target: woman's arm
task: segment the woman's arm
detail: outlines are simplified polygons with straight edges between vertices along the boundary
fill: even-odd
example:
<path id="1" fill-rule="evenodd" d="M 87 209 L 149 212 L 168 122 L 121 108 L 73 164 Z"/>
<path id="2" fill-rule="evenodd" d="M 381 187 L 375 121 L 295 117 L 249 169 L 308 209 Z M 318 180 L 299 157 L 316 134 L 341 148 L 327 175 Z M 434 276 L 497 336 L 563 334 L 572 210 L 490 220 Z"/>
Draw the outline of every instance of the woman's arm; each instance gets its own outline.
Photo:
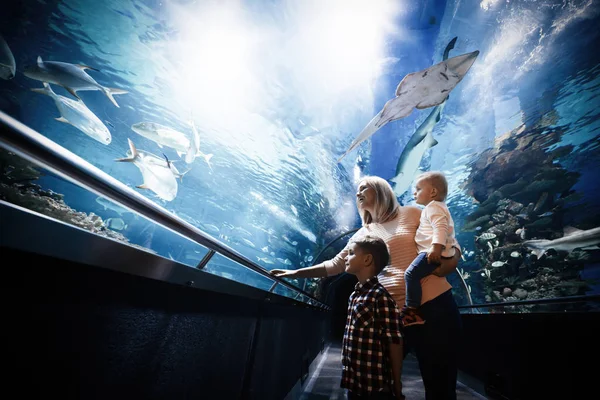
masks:
<path id="1" fill-rule="evenodd" d="M 461 257 L 461 251 L 459 248 L 455 248 L 455 256 L 451 259 L 441 259 L 441 265 L 431 273 L 439 277 L 444 277 L 450 274 L 456 270 L 459 261 Z"/>
<path id="2" fill-rule="evenodd" d="M 277 277 L 298 278 L 304 278 L 325 277 L 339 274 L 345 271 L 345 259 L 348 253 L 348 247 L 346 246 L 343 250 L 338 253 L 335 257 L 314 266 L 302 268 L 297 270 L 279 269 L 274 269 L 269 272 Z M 349 242 L 360 235 L 364 235 L 363 228 L 361 228 L 350 238 Z"/>
<path id="3" fill-rule="evenodd" d="M 269 272 L 273 275 L 283 278 L 285 277 L 290 278 L 304 278 L 327 277 L 327 271 L 324 263 L 321 263 L 314 266 L 302 268 L 297 270 L 278 269 L 274 269 Z"/>

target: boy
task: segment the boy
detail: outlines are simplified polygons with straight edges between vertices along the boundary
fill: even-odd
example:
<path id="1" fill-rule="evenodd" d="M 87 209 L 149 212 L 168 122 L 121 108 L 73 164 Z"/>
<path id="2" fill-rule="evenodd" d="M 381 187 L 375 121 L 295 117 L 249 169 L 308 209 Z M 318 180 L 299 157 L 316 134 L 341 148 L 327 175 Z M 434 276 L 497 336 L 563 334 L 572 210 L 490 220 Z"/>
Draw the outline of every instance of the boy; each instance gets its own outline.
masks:
<path id="1" fill-rule="evenodd" d="M 401 322 L 404 327 L 413 325 L 426 323 L 417 308 L 421 305 L 421 279 L 431 274 L 439 265 L 442 258 L 452 258 L 455 253 L 455 247 L 459 248 L 454 232 L 454 222 L 445 203 L 448 187 L 445 176 L 439 171 L 423 173 L 417 177 L 414 194 L 416 203 L 425 206 L 422 212 L 419 226 L 416 232 L 415 239 L 418 255 L 405 272 L 406 296 L 406 304 L 401 311 Z"/>
<path id="2" fill-rule="evenodd" d="M 345 259 L 345 271 L 356 276 L 358 280 L 354 292 L 350 295 L 348 313 L 342 348 L 342 359 L 343 369 L 341 387 L 348 389 L 348 400 L 359 399 L 385 400 L 390 399 L 404 399 L 402 393 L 401 376 L 403 352 L 399 311 L 393 299 L 379 282 L 377 276 L 389 262 L 389 255 L 385 242 L 373 236 L 366 236 L 360 239 L 356 239 L 349 244 L 349 251 Z"/>

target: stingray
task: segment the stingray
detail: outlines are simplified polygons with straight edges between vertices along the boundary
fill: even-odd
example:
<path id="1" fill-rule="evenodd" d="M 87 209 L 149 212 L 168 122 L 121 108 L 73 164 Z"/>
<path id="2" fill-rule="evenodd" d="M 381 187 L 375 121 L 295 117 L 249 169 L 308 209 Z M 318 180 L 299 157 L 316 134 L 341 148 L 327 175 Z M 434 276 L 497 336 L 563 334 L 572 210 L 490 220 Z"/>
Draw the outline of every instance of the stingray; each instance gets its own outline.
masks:
<path id="1" fill-rule="evenodd" d="M 338 159 L 338 163 L 349 153 L 383 126 L 389 122 L 403 118 L 411 114 L 414 108 L 425 109 L 439 105 L 447 99 L 450 93 L 464 77 L 471 67 L 479 54 L 479 50 L 450 58 L 421 71 L 411 73 L 405 76 L 397 87 L 395 97 L 389 100 L 382 109 L 365 127 L 343 155 Z"/>

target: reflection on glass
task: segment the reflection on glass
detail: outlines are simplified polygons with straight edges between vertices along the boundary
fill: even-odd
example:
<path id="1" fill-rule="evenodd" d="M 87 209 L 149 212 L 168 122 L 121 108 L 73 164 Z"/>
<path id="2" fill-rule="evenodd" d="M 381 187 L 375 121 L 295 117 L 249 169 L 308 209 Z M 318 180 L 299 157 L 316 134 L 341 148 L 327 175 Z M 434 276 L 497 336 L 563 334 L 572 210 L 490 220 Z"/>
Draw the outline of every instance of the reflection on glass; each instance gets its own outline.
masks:
<path id="1" fill-rule="evenodd" d="M 190 266 L 195 267 L 208 251 L 203 246 L 182 237 L 102 197 L 96 195 L 22 159 L 17 155 L 0 148 L 0 199 L 4 200 L 63 222 L 89 231 L 95 234 L 116 240 L 131 246 L 140 248 Z"/>
<path id="2" fill-rule="evenodd" d="M 267 277 L 259 274 L 219 254 L 215 254 L 210 260 L 203 271 L 232 280 L 267 291 L 271 288 L 273 281 Z"/>
<path id="3" fill-rule="evenodd" d="M 281 285 L 277 285 L 273 291 L 273 293 L 293 299 L 302 302 L 306 302 L 310 304 L 311 300 L 308 297 Z"/>
<path id="4" fill-rule="evenodd" d="M 360 225 L 353 198 L 359 178 L 370 173 L 389 180 L 402 204 L 413 204 L 411 188 L 416 172 L 442 170 L 449 179 L 448 203 L 464 258 L 459 268 L 474 303 L 516 301 L 600 293 L 600 180 L 596 179 L 600 161 L 600 52 L 592 52 L 599 40 L 600 5 L 590 0 L 494 1 L 327 1 L 266 1 L 262 2 L 70 0 L 28 0 L 6 4 L 0 16 L 0 109 L 86 160 L 267 269 L 311 266 L 318 250 L 336 236 Z M 44 190 L 79 211 L 99 215 L 110 231 L 125 235 L 133 243 L 144 246 L 149 240 L 159 254 L 192 264 L 202 255 L 181 244 L 159 244 L 151 226 L 128 215 L 101 209 L 93 195 L 74 196 L 77 190 L 46 174 L 42 177 Z M 18 184 L 22 193 L 36 180 L 34 171 L 21 171 L 23 181 L 14 182 L 3 163 L 2 185 Z M 454 71 L 449 59 L 479 51 L 467 72 Z M 438 71 L 443 60 L 456 74 L 437 74 L 443 85 L 437 87 L 423 71 Z M 365 133 L 366 140 L 337 161 L 371 121 L 383 122 Z M 397 90 L 398 84 L 409 74 L 423 90 Z M 454 274 L 449 277 L 460 305 L 468 301 Z M 245 283 L 262 287 L 261 279 L 248 274 Z M 435 100 L 422 98 L 429 88 Z M 295 283 L 308 290 L 308 282 Z"/>
<path id="5" fill-rule="evenodd" d="M 520 313 L 553 313 L 576 312 L 600 312 L 600 306 L 597 299 L 590 300 L 581 299 L 578 301 L 574 301 L 573 298 L 557 298 L 556 301 L 546 303 L 528 304 L 527 301 L 522 301 L 523 304 L 515 303 L 517 304 L 505 305 L 501 303 L 497 305 L 486 305 L 485 307 L 471 308 L 462 308 L 459 312 L 468 314 L 473 313 L 509 314 Z"/>

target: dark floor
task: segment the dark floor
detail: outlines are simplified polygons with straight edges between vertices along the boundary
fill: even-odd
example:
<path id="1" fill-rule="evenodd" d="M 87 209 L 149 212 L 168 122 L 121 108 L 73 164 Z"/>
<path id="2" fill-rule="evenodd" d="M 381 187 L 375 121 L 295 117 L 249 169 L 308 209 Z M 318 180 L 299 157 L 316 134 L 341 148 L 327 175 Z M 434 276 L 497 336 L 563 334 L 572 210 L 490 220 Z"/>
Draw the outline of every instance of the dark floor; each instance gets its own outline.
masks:
<path id="1" fill-rule="evenodd" d="M 337 344 L 332 344 L 325 349 L 322 360 L 318 364 L 314 372 L 308 379 L 303 393 L 299 400 L 332 400 L 337 399 L 342 400 L 346 399 L 345 391 L 340 388 L 341 374 L 341 345 Z M 404 361 L 402 380 L 403 384 L 403 392 L 407 400 L 425 400 L 425 394 L 416 359 L 413 355 L 409 354 Z M 487 398 L 482 396 L 459 382 L 457 386 L 457 400 L 480 400 Z"/>

